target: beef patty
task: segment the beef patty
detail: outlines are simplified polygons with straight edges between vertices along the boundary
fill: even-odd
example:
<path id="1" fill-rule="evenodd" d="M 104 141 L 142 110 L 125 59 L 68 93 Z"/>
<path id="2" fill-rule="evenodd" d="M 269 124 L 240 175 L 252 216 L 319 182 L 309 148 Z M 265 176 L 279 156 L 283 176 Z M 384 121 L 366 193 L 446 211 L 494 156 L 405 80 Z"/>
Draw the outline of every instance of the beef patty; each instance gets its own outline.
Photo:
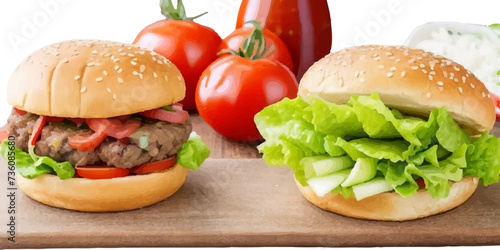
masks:
<path id="1" fill-rule="evenodd" d="M 109 137 L 100 145 L 95 150 L 84 152 L 74 149 L 69 144 L 69 138 L 81 132 L 89 132 L 89 129 L 82 129 L 71 123 L 49 123 L 43 128 L 40 139 L 35 145 L 35 153 L 40 156 L 47 156 L 59 162 L 67 161 L 76 166 L 80 166 L 105 163 L 109 166 L 114 166 L 120 168 L 131 168 L 145 163 L 159 161 L 175 155 L 185 141 L 187 141 L 192 130 L 192 126 L 189 120 L 182 124 L 175 124 L 151 119 L 143 117 L 140 128 L 131 135 L 128 143 Z M 28 152 L 28 142 L 31 135 L 38 116 L 30 113 L 27 113 L 22 116 L 13 111 L 8 120 L 7 131 L 9 135 L 15 136 L 16 146 L 26 152 Z"/>

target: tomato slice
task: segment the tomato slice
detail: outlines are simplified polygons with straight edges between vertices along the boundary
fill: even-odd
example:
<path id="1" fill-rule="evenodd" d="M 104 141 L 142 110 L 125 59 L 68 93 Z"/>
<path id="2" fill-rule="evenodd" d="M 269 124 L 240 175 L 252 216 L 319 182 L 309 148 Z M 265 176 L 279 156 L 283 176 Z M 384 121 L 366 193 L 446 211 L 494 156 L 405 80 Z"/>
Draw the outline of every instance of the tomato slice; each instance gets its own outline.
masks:
<path id="1" fill-rule="evenodd" d="M 107 138 L 107 134 L 103 132 L 87 133 L 89 132 L 85 133 L 81 133 L 74 136 L 69 139 L 69 143 L 72 148 L 85 152 L 87 152 L 93 150 L 98 146 Z"/>
<path id="2" fill-rule="evenodd" d="M 9 138 L 8 137 L 7 131 L 4 130 L 0 130 L 0 143 Z"/>
<path id="3" fill-rule="evenodd" d="M 47 122 L 58 123 L 59 123 L 63 122 L 65 118 L 59 117 L 47 117 Z"/>
<path id="4" fill-rule="evenodd" d="M 87 119 L 87 123 L 90 129 L 96 132 L 104 132 L 109 136 L 118 139 L 128 138 L 132 134 L 140 127 L 141 122 L 137 120 L 129 120 L 124 123 L 121 122 L 119 118 L 111 118 L 107 119 L 103 118 L 97 119 Z"/>
<path id="5" fill-rule="evenodd" d="M 83 118 L 64 118 L 72 122 L 77 125 L 81 125 L 81 124 L 85 123 L 85 119 Z"/>
<path id="6" fill-rule="evenodd" d="M 79 167 L 76 168 L 77 175 L 83 178 L 90 179 L 109 179 L 128 176 L 130 174 L 130 170 L 129 169 L 125 169 L 113 167 L 96 166 L 90 165 L 89 166 Z"/>
<path id="7" fill-rule="evenodd" d="M 16 113 L 21 116 L 27 113 L 27 111 L 22 110 L 15 108 L 13 108 Z"/>
<path id="8" fill-rule="evenodd" d="M 47 117 L 45 116 L 40 116 L 35 123 L 34 127 L 33 128 L 33 132 L 30 139 L 29 140 L 29 145 L 34 146 L 35 144 L 38 140 L 41 134 L 43 129 L 45 126 L 47 122 Z"/>
<path id="9" fill-rule="evenodd" d="M 176 155 L 172 157 L 161 161 L 151 163 L 147 163 L 132 169 L 132 172 L 136 174 L 144 174 L 158 172 L 165 170 L 170 168 L 176 164 Z"/>
<path id="10" fill-rule="evenodd" d="M 186 122 L 190 114 L 186 111 L 182 110 L 182 108 L 178 106 L 172 106 L 172 108 L 177 111 L 175 112 L 167 111 L 162 109 L 158 109 L 146 111 L 139 114 L 149 118 L 151 118 L 172 123 L 176 123 L 180 124 Z"/>
<path id="11" fill-rule="evenodd" d="M 424 180 L 421 178 L 420 178 L 416 180 L 416 182 L 420 188 L 424 189 L 426 186 Z"/>
<path id="12" fill-rule="evenodd" d="M 497 120 L 500 120 L 500 97 L 492 93 L 490 93 L 492 99 L 495 105 L 496 116 Z"/>

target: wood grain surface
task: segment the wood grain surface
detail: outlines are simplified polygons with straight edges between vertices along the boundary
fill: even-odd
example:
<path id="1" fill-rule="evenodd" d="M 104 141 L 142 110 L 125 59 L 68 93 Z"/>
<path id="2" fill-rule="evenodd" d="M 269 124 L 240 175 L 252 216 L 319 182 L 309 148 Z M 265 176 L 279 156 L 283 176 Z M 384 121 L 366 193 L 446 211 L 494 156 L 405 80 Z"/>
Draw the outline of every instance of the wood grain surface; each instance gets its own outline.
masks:
<path id="1" fill-rule="evenodd" d="M 254 146 L 229 142 L 214 132 L 198 117 L 193 117 L 194 128 L 212 149 L 212 159 L 208 159 L 199 171 L 191 172 L 184 186 L 174 195 L 165 201 L 143 209 L 116 213 L 84 213 L 50 207 L 31 200 L 18 189 L 16 195 L 16 243 L 7 242 L 6 226 L 8 222 L 7 203 L 6 167 L 4 160 L 0 161 L 0 176 L 4 192 L 0 197 L 0 248 L 94 247 L 220 246 L 432 246 L 455 245 L 481 245 L 500 244 L 500 184 L 479 188 L 469 201 L 457 208 L 446 213 L 418 220 L 406 222 L 378 222 L 353 219 L 326 212 L 308 203 L 301 195 L 294 183 L 291 171 L 287 168 L 277 168 L 266 166 L 261 159 L 219 159 L 224 157 L 231 158 L 254 158 L 259 156 Z M 500 135 L 498 123 L 495 132 Z"/>

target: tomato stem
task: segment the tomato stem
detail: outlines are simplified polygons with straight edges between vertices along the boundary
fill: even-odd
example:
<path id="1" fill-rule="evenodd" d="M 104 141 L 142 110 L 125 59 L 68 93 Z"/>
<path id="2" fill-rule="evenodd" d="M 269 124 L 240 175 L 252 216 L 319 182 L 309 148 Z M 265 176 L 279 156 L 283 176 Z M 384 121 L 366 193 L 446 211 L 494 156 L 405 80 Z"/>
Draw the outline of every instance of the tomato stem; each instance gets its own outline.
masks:
<path id="1" fill-rule="evenodd" d="M 182 1 L 183 0 L 178 0 L 177 3 L 177 8 L 175 8 L 172 2 L 172 0 L 160 0 L 160 6 L 162 15 L 164 15 L 167 19 L 172 20 L 183 20 L 192 21 L 208 13 L 208 12 L 203 13 L 194 17 L 187 17 L 184 5 Z"/>
<path id="2" fill-rule="evenodd" d="M 249 21 L 244 24 L 248 24 L 246 23 L 253 24 L 254 28 L 250 36 L 246 39 L 242 45 L 243 46 L 237 50 L 239 51 L 231 50 L 230 49 L 230 53 L 234 55 L 253 60 L 255 60 L 263 58 L 267 58 L 275 52 L 275 46 L 273 45 L 266 47 L 266 41 L 263 33 L 263 29 L 257 21 L 253 20 L 254 21 Z M 219 52 L 223 54 L 223 51 Z"/>

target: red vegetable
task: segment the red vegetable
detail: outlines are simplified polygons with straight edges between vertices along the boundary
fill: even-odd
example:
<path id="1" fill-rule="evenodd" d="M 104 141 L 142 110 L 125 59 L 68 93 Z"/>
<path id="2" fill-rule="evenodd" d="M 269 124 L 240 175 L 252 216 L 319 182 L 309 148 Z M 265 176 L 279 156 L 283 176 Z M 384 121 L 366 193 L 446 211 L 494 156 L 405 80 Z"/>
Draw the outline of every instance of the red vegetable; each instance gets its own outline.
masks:
<path id="1" fill-rule="evenodd" d="M 76 171 L 79 177 L 90 179 L 108 179 L 128 176 L 131 172 L 127 169 L 118 168 L 114 167 L 96 166 L 86 166 L 84 167 L 78 167 L 77 166 Z"/>
<path id="2" fill-rule="evenodd" d="M 37 120 L 33 128 L 33 131 L 29 141 L 29 145 L 34 146 L 35 144 L 38 140 L 41 134 L 43 129 L 47 122 L 47 117 L 45 116 L 40 116 Z"/>
<path id="3" fill-rule="evenodd" d="M 159 3 L 163 13 L 167 19 L 156 22 L 146 27 L 139 33 L 134 42 L 143 48 L 147 48 L 156 52 L 168 59 L 177 66 L 184 78 L 186 85 L 186 97 L 182 102 L 185 106 L 185 110 L 192 110 L 196 109 L 194 97 L 197 82 L 204 69 L 217 58 L 218 48 L 221 42 L 220 36 L 211 28 L 204 26 L 193 21 L 197 17 L 191 18 L 187 17 L 185 11 L 182 1 L 178 1 L 177 10 L 173 5 L 171 0 L 163 0 Z"/>
<path id="4" fill-rule="evenodd" d="M 186 122 L 189 116 L 188 112 L 183 110 L 178 107 L 172 106 L 175 111 L 175 112 L 163 110 L 164 109 L 159 109 L 151 110 L 140 113 L 139 114 L 144 116 L 147 117 L 155 119 L 172 123 L 178 123 L 178 124 Z"/>
<path id="5" fill-rule="evenodd" d="M 421 178 L 420 178 L 416 180 L 416 182 L 420 188 L 424 189 L 426 186 L 424 180 Z"/>
<path id="6" fill-rule="evenodd" d="M 27 111 L 22 110 L 15 108 L 14 109 L 14 110 L 17 114 L 21 116 L 27 113 Z"/>
<path id="7" fill-rule="evenodd" d="M 140 166 L 133 169 L 132 170 L 133 173 L 138 174 L 146 174 L 148 173 L 159 172 L 170 168 L 176 164 L 176 158 L 175 156 L 161 161 L 150 163 L 144 164 Z"/>
<path id="8" fill-rule="evenodd" d="M 244 26 L 236 30 L 223 40 L 219 48 L 219 51 L 230 49 L 231 50 L 238 51 L 240 47 L 242 47 L 244 42 L 247 38 L 251 36 L 255 29 L 260 29 L 262 32 L 267 46 L 274 46 L 274 52 L 266 59 L 279 62 L 288 67 L 293 72 L 293 65 L 292 58 L 288 49 L 285 43 L 274 33 L 267 29 L 262 29 L 257 22 L 251 22 L 254 26 L 254 28 Z"/>
<path id="9" fill-rule="evenodd" d="M 104 118 L 98 118 L 96 119 L 87 119 L 86 122 L 90 129 L 91 129 L 95 132 L 104 132 L 109 136 L 118 139 L 128 138 L 132 134 L 140 127 L 141 122 L 137 120 L 129 120 L 124 123 L 121 122 L 119 118 L 112 118 L 108 119 Z"/>
<path id="10" fill-rule="evenodd" d="M 107 134 L 103 132 L 88 132 L 86 133 L 81 133 L 74 136 L 69 139 L 69 143 L 72 148 L 85 152 L 87 152 L 93 150 L 98 146 L 107 138 Z"/>
<path id="11" fill-rule="evenodd" d="M 238 55 L 230 55 L 222 57 L 209 66 L 203 73 L 197 88 L 196 97 L 196 102 L 200 116 L 216 131 L 229 139 L 237 141 L 258 141 L 263 139 L 254 122 L 254 116 L 265 107 L 281 100 L 285 97 L 293 98 L 297 97 L 298 84 L 294 75 L 287 67 L 280 63 L 278 63 L 264 58 L 269 55 L 264 38 L 256 28 L 253 33 L 244 44 L 251 44 L 242 49 Z"/>

